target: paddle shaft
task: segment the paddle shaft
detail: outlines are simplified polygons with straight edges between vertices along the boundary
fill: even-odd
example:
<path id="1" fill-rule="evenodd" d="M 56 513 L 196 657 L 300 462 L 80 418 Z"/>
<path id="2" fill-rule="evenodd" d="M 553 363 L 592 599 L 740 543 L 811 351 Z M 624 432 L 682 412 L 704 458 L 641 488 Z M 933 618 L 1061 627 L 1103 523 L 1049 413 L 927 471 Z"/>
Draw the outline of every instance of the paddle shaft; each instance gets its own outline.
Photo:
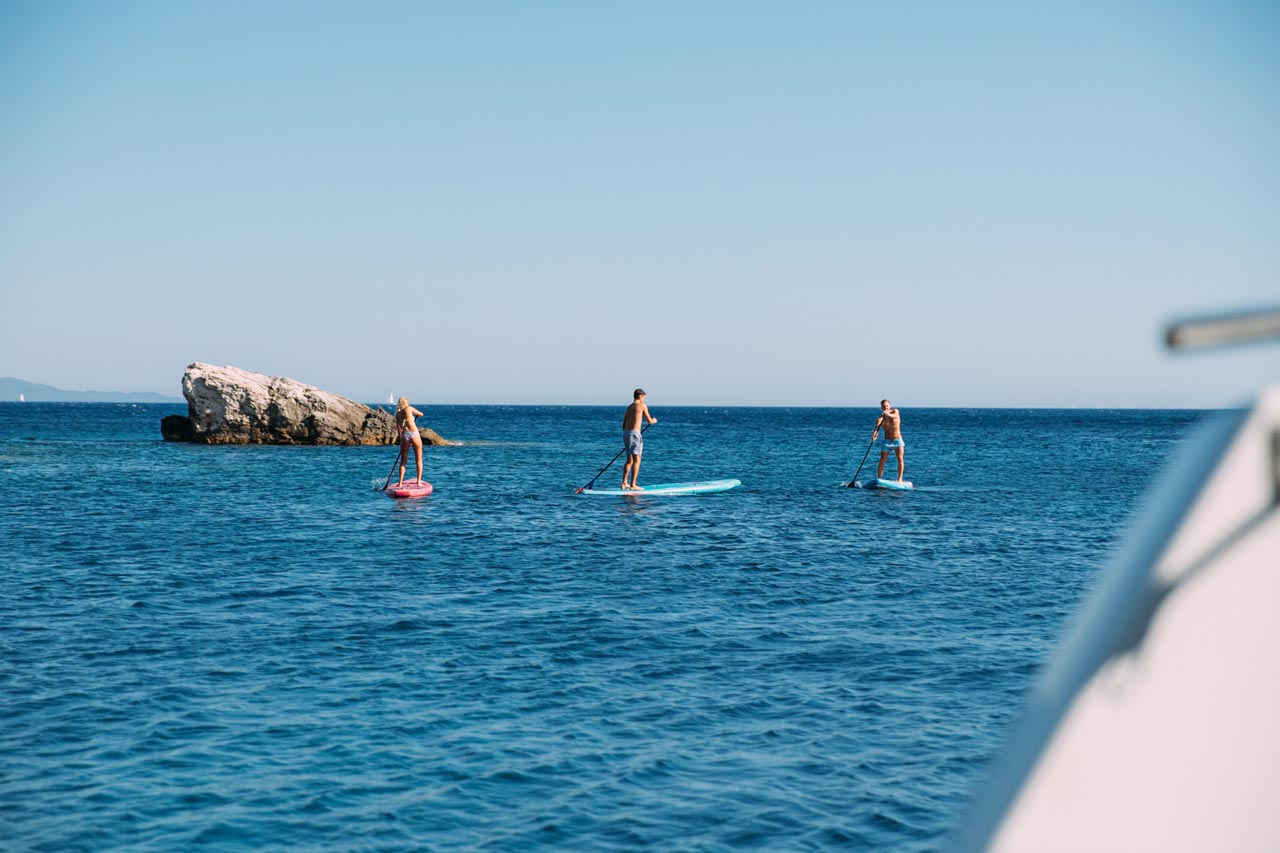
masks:
<path id="1" fill-rule="evenodd" d="M 575 490 L 575 495 L 583 491 L 592 487 L 598 478 L 604 474 L 621 455 L 625 452 L 625 448 L 620 451 L 585 485 Z M 645 423 L 640 431 L 642 435 L 652 423 Z"/>
<path id="2" fill-rule="evenodd" d="M 867 458 L 875 442 L 876 432 L 873 431 L 873 435 L 868 445 L 868 447 L 857 468 L 853 477 L 846 486 L 851 488 L 856 487 L 857 477 Z"/>
<path id="3" fill-rule="evenodd" d="M 403 452 L 403 447 L 397 453 L 396 459 L 383 486 L 379 491 L 385 491 L 389 486 L 390 480 L 394 475 L 396 470 L 400 465 Z"/>
<path id="4" fill-rule="evenodd" d="M 399 441 L 399 432 L 397 428 L 397 442 L 400 446 L 398 450 L 396 459 L 383 486 L 379 491 L 385 492 L 389 485 L 390 481 L 396 470 L 400 465 L 406 449 L 404 443 Z"/>

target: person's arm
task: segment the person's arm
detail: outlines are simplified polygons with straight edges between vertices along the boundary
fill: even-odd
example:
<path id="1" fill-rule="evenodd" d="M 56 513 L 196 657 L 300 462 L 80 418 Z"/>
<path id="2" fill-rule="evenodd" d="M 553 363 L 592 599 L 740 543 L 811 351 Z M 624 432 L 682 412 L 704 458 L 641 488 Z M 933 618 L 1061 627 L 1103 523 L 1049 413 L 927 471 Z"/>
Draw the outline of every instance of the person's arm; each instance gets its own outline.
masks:
<path id="1" fill-rule="evenodd" d="M 874 440 L 881 426 L 884 419 L 883 415 L 876 420 L 872 435 L 871 436 L 871 440 Z"/>
<path id="2" fill-rule="evenodd" d="M 424 416 L 424 413 L 411 406 L 410 408 L 412 412 L 414 417 L 420 417 Z"/>
<path id="3" fill-rule="evenodd" d="M 651 415 L 646 404 L 644 407 L 644 415 L 647 421 L 647 423 L 652 424 L 657 422 L 657 418 Z"/>

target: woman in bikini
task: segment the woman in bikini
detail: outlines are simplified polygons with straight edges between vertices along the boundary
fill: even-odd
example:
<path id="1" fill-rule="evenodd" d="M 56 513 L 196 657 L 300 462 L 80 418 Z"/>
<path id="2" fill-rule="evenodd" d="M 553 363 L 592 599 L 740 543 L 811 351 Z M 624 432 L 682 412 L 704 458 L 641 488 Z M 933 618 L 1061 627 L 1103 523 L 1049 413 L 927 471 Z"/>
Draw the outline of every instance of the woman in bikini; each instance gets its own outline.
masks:
<path id="1" fill-rule="evenodd" d="M 423 453 L 421 436 L 413 419 L 418 416 L 424 416 L 422 412 L 411 406 L 407 398 L 402 396 L 398 400 L 395 418 L 395 423 L 399 437 L 400 449 L 399 468 L 401 481 L 397 484 L 402 486 L 407 462 L 408 451 L 411 445 L 415 454 L 417 478 L 418 483 L 422 483 Z"/>

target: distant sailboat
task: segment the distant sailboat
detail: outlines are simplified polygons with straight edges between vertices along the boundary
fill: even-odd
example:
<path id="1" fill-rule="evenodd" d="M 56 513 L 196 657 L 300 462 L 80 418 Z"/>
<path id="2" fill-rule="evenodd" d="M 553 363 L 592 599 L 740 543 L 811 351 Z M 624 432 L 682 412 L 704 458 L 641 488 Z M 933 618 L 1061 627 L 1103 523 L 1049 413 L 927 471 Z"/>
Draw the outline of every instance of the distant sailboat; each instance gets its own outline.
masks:
<path id="1" fill-rule="evenodd" d="M 25 399 L 25 394 L 20 392 L 19 397 L 19 402 L 26 402 Z"/>
<path id="2" fill-rule="evenodd" d="M 393 394 L 389 394 L 386 402 L 389 404 L 394 405 L 396 401 Z"/>

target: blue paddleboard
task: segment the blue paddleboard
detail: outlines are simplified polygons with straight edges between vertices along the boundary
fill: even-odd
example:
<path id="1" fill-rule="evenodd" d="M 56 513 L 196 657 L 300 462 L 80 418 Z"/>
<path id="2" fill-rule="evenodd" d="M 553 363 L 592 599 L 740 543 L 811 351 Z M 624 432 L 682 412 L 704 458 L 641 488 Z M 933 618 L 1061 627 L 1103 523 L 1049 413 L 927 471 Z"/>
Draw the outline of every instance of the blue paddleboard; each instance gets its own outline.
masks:
<path id="1" fill-rule="evenodd" d="M 624 490 L 617 488 L 583 490 L 580 494 L 595 495 L 628 496 L 656 496 L 702 494 L 728 491 L 740 485 L 741 481 L 737 479 L 722 479 L 709 481 L 648 485 L 643 486 L 642 490 Z"/>
<path id="2" fill-rule="evenodd" d="M 874 479 L 861 484 L 863 488 L 870 489 L 882 489 L 902 491 L 914 489 L 913 482 L 881 479 Z"/>

